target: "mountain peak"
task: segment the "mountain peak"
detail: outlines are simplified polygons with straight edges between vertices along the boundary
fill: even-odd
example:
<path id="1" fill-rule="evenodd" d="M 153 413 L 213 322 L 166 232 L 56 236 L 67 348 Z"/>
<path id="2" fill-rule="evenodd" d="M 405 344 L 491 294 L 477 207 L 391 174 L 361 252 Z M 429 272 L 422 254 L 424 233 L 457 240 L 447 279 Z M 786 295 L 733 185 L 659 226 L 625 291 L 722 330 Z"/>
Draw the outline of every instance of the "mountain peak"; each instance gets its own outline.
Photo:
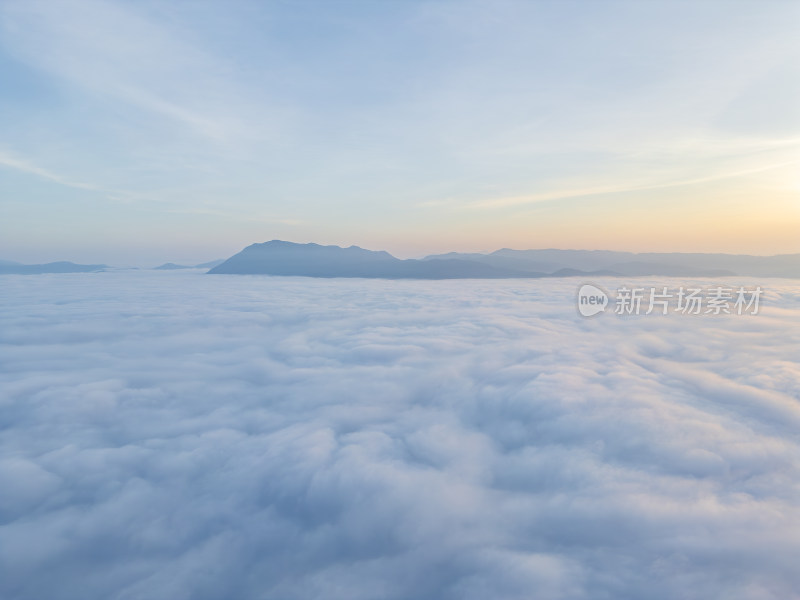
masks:
<path id="1" fill-rule="evenodd" d="M 343 247 L 333 245 L 323 246 L 313 243 L 303 244 L 273 240 L 268 242 L 251 245 L 218 266 L 210 270 L 210 274 L 259 274 L 322 277 L 349 277 L 403 279 L 413 278 L 422 279 L 530 277 L 538 275 L 494 267 L 468 260 L 400 260 L 385 251 L 371 251 L 354 245 Z"/>

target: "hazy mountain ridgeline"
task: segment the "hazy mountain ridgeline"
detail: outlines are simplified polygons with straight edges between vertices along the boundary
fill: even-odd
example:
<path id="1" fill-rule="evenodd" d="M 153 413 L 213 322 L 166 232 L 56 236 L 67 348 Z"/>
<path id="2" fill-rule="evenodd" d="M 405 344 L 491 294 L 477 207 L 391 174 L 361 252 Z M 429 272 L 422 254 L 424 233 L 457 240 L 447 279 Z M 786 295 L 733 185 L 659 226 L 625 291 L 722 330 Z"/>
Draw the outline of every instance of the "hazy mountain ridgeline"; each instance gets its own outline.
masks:
<path id="1" fill-rule="evenodd" d="M 195 265 L 185 265 L 168 262 L 154 268 L 154 270 L 174 270 L 198 268 L 212 268 L 226 261 L 224 259 L 215 260 Z"/>
<path id="2" fill-rule="evenodd" d="M 775 277 L 800 277 L 800 254 L 771 256 L 683 253 L 634 253 L 628 252 L 548 249 L 540 250 L 522 250 L 502 249 L 488 254 L 455 252 L 428 256 L 419 260 L 401 260 L 384 251 L 373 251 L 354 246 L 346 247 L 303 244 L 274 240 L 269 242 L 253 244 L 209 271 L 213 274 L 258 274 L 321 277 L 340 277 L 444 279 L 465 278 L 523 278 L 585 276 L 643 276 L 712 277 L 733 275 Z"/>
<path id="3" fill-rule="evenodd" d="M 209 268 L 209 269 L 217 266 L 225 262 L 225 259 L 219 259 L 211 261 L 195 265 L 193 265 L 197 268 Z"/>
<path id="4" fill-rule="evenodd" d="M 710 277 L 731 275 L 800 278 L 800 254 L 764 256 L 700 253 L 640 253 L 605 251 L 544 249 L 540 250 L 516 250 L 505 248 L 488 254 L 466 254 L 452 253 L 428 256 L 423 260 L 435 260 L 445 257 L 454 259 L 463 258 L 493 266 L 499 266 L 525 271 L 543 271 L 554 275 L 564 269 L 574 269 L 580 271 L 603 271 L 626 276 L 706 276 Z"/>
<path id="5" fill-rule="evenodd" d="M 174 270 L 189 269 L 194 267 L 186 265 L 181 265 L 170 262 L 154 267 L 154 270 Z"/>
<path id="6" fill-rule="evenodd" d="M 800 278 L 800 254 L 767 256 L 691 253 L 638 253 L 595 250 L 515 250 L 506 248 L 490 253 L 451 253 L 432 255 L 419 259 L 399 259 L 384 251 L 372 251 L 355 246 L 343 247 L 310 243 L 304 244 L 274 240 L 268 242 L 252 244 L 226 260 L 217 260 L 190 266 L 167 262 L 153 269 L 165 271 L 210 267 L 209 274 L 255 274 L 333 278 L 344 277 L 396 279 L 452 279 L 473 278 L 482 279 L 599 276 L 644 276 L 699 277 L 740 276 Z M 0 260 L 0 274 L 86 273 L 114 269 L 104 264 L 85 265 L 64 261 L 33 265 Z"/>
<path id="7" fill-rule="evenodd" d="M 13 261 L 0 260 L 0 274 L 37 274 L 60 273 L 78 273 L 97 272 L 109 270 L 117 270 L 117 268 L 102 264 L 79 264 L 67 261 L 61 261 L 42 264 L 25 264 Z M 176 270 L 198 268 L 212 268 L 222 263 L 225 259 L 221 259 L 190 266 L 166 263 L 154 268 L 154 270 Z"/>
<path id="8" fill-rule="evenodd" d="M 10 261 L 0 261 L 0 274 L 35 274 L 58 273 L 81 273 L 103 271 L 109 267 L 103 264 L 90 265 L 78 264 L 66 261 L 53 262 L 44 264 L 26 264 Z"/>
<path id="9" fill-rule="evenodd" d="M 422 279 L 542 277 L 544 273 L 527 272 L 461 259 L 401 260 L 384 251 L 373 251 L 354 246 L 344 248 L 337 246 L 324 246 L 312 243 L 302 244 L 274 240 L 269 242 L 251 245 L 218 266 L 210 269 L 210 274 L 253 274 L 286 275 L 317 277 L 349 277 L 403 279 L 413 278 Z"/>

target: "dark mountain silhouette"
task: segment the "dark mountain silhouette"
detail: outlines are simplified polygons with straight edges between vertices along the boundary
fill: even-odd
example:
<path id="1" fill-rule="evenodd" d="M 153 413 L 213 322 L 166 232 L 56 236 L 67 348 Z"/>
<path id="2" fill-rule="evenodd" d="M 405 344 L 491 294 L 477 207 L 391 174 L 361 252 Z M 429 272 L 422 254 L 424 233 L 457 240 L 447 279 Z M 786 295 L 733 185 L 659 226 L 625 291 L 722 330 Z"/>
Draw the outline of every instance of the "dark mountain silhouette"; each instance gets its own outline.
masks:
<path id="1" fill-rule="evenodd" d="M 0 261 L 0 274 L 34 274 L 57 273 L 78 273 L 102 271 L 109 267 L 103 264 L 93 265 L 85 265 L 64 261 L 41 264 L 35 264 L 29 265 L 7 261 Z"/>
<path id="2" fill-rule="evenodd" d="M 218 260 L 191 266 L 167 263 L 154 268 L 160 271 L 210 267 L 210 274 L 258 274 L 318 277 L 353 277 L 399 279 L 524 278 L 557 277 L 624 276 L 712 277 L 739 276 L 800 278 L 800 254 L 761 256 L 703 253 L 639 253 L 608 251 L 547 249 L 519 250 L 504 248 L 488 254 L 455 252 L 428 256 L 419 260 L 401 260 L 384 251 L 373 251 L 354 246 L 346 247 L 303 244 L 274 240 L 249 246 L 227 260 Z M 65 261 L 42 264 L 25 264 L 0 259 L 0 274 L 80 273 L 103 271 L 113 268 L 103 264 L 85 265 Z"/>
<path id="3" fill-rule="evenodd" d="M 353 277 L 399 279 L 425 279 L 542 277 L 545 273 L 525 272 L 461 259 L 401 260 L 384 251 L 369 251 L 356 246 L 344 248 L 337 246 L 322 246 L 314 243 L 302 244 L 274 240 L 266 243 L 253 244 L 208 272 L 212 274 L 259 274 L 319 277 Z"/>
<path id="4" fill-rule="evenodd" d="M 429 256 L 419 260 L 400 260 L 384 251 L 373 251 L 354 246 L 346 247 L 303 244 L 274 240 L 266 243 L 253 244 L 209 271 L 213 274 L 249 274 L 296 275 L 314 277 L 358 277 L 395 279 L 514 278 L 610 276 L 671 276 L 678 277 L 761 276 L 800 277 L 800 255 L 757 256 L 720 254 L 644 253 L 639 254 L 627 252 L 547 249 L 543 250 L 516 250 L 505 248 L 489 254 L 467 253 L 451 253 Z"/>

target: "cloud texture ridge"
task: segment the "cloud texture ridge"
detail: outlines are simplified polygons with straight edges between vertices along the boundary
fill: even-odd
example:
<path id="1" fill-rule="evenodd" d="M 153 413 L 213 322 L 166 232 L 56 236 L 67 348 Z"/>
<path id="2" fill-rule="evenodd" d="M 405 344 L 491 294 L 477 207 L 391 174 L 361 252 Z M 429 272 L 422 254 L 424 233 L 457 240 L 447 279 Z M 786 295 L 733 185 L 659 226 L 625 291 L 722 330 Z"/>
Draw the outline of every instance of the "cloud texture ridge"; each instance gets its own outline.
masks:
<path id="1" fill-rule="evenodd" d="M 440 281 L 328 280 L 150 271 L 3 277 L 0 326 L 0 597 L 8 599 L 434 599 L 787 599 L 800 597 L 800 396 L 800 284 L 782 280 L 767 281 L 760 315 L 580 317 L 575 308 L 576 280 Z"/>

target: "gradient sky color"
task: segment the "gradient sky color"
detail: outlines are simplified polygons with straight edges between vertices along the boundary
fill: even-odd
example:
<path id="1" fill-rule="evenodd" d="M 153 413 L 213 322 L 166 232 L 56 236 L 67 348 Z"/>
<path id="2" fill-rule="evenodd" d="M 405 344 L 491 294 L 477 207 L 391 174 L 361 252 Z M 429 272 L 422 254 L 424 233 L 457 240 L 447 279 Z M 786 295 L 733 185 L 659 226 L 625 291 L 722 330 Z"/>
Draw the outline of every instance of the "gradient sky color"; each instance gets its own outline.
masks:
<path id="1" fill-rule="evenodd" d="M 500 248 L 596 248 L 642 251 L 716 251 L 768 254 L 800 251 L 800 3 L 790 0 L 743 1 L 311 2 L 134 2 L 1 0 L 0 19 L 0 258 L 32 263 L 58 259 L 138 265 L 202 261 L 229 256 L 246 245 L 275 238 L 386 249 L 403 258 L 448 250 L 481 251 Z"/>

